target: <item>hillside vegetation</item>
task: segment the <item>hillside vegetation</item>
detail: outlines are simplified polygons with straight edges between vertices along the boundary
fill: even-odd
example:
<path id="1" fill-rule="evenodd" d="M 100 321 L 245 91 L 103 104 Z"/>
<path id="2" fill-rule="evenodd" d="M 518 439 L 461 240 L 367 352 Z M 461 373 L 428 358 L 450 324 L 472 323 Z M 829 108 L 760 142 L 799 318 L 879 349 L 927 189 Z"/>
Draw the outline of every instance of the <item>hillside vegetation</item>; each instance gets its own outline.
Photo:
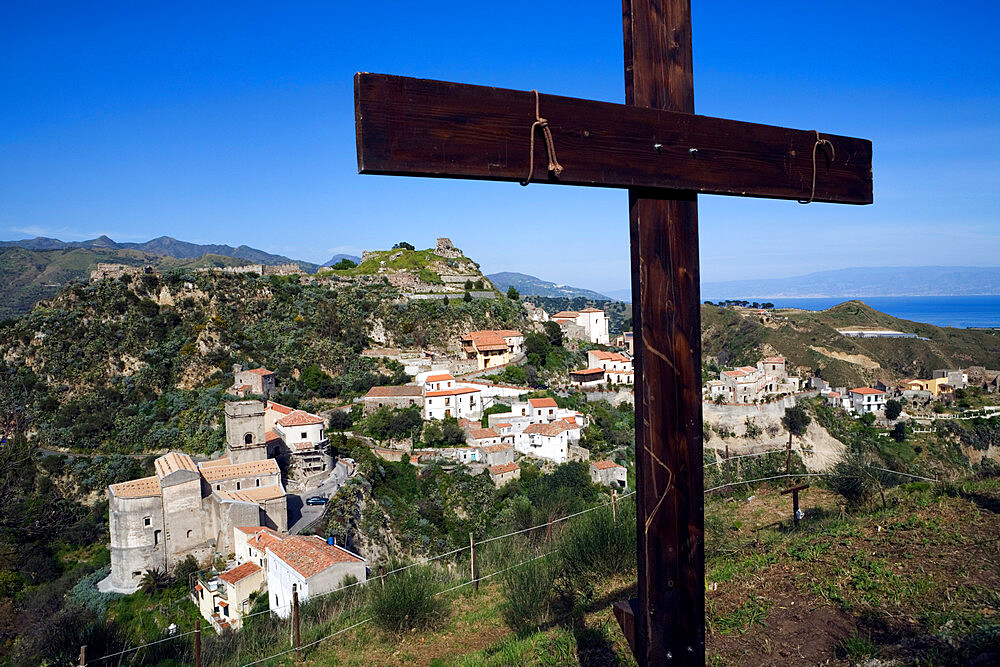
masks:
<path id="1" fill-rule="evenodd" d="M 24 317 L 0 324 L 0 367 L 5 383 L 24 393 L 35 443 L 48 447 L 70 447 L 79 451 L 132 453 L 173 449 L 208 452 L 222 445 L 222 430 L 219 417 L 223 390 L 230 383 L 232 363 L 268 367 L 276 372 L 284 392 L 279 399 L 292 405 L 320 399 L 350 399 L 377 384 L 406 381 L 400 368 L 360 356 L 375 329 L 388 345 L 446 345 L 468 328 L 517 328 L 525 314 L 518 304 L 505 299 L 451 303 L 401 301 L 395 288 L 381 283 L 364 286 L 342 283 L 327 287 L 300 284 L 297 279 L 178 271 L 71 286 Z"/>
<path id="2" fill-rule="evenodd" d="M 1000 367 L 1000 335 L 987 331 L 941 327 L 899 319 L 875 310 L 860 301 L 849 301 L 824 311 L 781 309 L 774 311 L 766 323 L 755 312 L 706 305 L 702 307 L 703 337 L 703 354 L 725 366 L 752 364 L 767 354 L 780 354 L 796 366 L 807 371 L 817 371 L 834 386 L 862 386 L 880 379 L 887 382 L 909 377 L 929 377 L 935 369 L 983 365 L 990 369 Z M 886 328 L 914 334 L 929 340 L 900 338 L 884 339 L 846 338 L 836 330 L 848 327 Z"/>

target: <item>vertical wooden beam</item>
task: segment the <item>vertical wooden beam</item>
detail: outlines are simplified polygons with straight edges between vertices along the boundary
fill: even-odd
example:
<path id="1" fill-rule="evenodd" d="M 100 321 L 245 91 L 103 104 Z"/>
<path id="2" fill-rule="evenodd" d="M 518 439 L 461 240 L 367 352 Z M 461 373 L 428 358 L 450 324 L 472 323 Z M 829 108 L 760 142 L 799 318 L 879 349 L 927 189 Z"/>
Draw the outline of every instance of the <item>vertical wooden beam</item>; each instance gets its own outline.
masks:
<path id="1" fill-rule="evenodd" d="M 79 660 L 79 667 L 86 667 L 86 652 L 87 646 L 83 644 L 80 649 Z"/>
<path id="2" fill-rule="evenodd" d="M 301 661 L 301 645 L 300 628 L 299 601 L 298 592 L 295 584 L 293 584 L 292 599 L 293 633 L 293 641 L 296 652 L 296 659 Z"/>
<path id="3" fill-rule="evenodd" d="M 632 189 L 629 193 L 632 260 L 633 317 L 636 340 L 636 428 L 638 564 L 638 600 L 633 648 L 639 665 L 704 665 L 703 459 L 702 454 L 700 293 L 696 194 Z M 690 0 L 623 0 L 626 104 L 689 113 L 694 112 Z M 651 137 L 649 151 L 656 150 L 657 137 Z"/>
<path id="4" fill-rule="evenodd" d="M 474 537 L 472 532 L 469 533 L 470 547 L 470 574 L 473 584 L 474 591 L 478 592 L 479 588 L 479 582 L 477 568 Z"/>
<path id="5" fill-rule="evenodd" d="M 198 619 L 195 624 L 194 645 L 194 661 L 195 667 L 201 667 L 201 626 L 200 619 Z"/>

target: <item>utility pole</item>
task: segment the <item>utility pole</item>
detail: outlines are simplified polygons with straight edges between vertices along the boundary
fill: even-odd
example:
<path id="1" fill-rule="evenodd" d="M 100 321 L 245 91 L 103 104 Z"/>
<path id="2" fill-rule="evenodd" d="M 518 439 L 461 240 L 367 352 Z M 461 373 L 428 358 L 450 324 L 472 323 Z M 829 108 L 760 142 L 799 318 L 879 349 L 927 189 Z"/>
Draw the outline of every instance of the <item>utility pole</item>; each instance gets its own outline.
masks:
<path id="1" fill-rule="evenodd" d="M 293 640 L 296 652 L 296 656 L 297 660 L 301 660 L 300 618 L 299 613 L 299 598 L 296 584 L 293 584 L 292 598 L 293 634 Z"/>
<path id="2" fill-rule="evenodd" d="M 478 592 L 479 588 L 479 582 L 477 568 L 474 537 L 472 532 L 469 533 L 470 547 L 470 572 L 474 591 Z"/>
<path id="3" fill-rule="evenodd" d="M 201 624 L 200 619 L 197 619 L 195 625 L 194 653 L 195 667 L 201 667 Z"/>

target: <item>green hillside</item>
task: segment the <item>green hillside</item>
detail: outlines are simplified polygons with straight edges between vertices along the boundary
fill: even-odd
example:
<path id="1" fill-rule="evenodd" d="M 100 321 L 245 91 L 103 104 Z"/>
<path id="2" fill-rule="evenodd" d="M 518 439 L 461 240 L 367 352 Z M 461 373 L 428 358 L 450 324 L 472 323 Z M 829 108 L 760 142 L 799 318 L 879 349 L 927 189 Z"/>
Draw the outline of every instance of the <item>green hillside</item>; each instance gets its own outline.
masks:
<path id="1" fill-rule="evenodd" d="M 218 415 L 223 389 L 231 380 L 232 363 L 268 366 L 277 373 L 289 404 L 324 399 L 348 400 L 377 384 L 405 379 L 398 367 L 384 367 L 359 352 L 370 344 L 369 334 L 377 327 L 392 345 L 444 345 L 469 328 L 517 328 L 523 324 L 524 310 L 511 300 L 435 302 L 403 302 L 393 287 L 380 283 L 365 287 L 342 282 L 330 287 L 300 284 L 296 278 L 217 274 L 174 269 L 163 274 L 71 285 L 50 300 L 38 304 L 26 317 L 0 323 L 0 369 L 8 387 L 22 390 L 38 445 L 108 452 L 135 453 L 169 448 L 208 452 L 222 444 Z"/>
<path id="2" fill-rule="evenodd" d="M 727 366 L 751 364 L 767 354 L 780 354 L 800 369 L 800 374 L 817 370 L 834 386 L 857 386 L 880 380 L 888 382 L 906 377 L 929 377 L 934 369 L 983 365 L 989 368 L 1000 368 L 1000 335 L 987 331 L 941 327 L 898 319 L 875 310 L 860 301 L 850 301 L 824 311 L 778 309 L 764 319 L 756 311 L 702 306 L 703 354 Z M 848 327 L 886 328 L 914 334 L 927 340 L 905 338 L 879 339 L 846 338 L 836 330 Z"/>

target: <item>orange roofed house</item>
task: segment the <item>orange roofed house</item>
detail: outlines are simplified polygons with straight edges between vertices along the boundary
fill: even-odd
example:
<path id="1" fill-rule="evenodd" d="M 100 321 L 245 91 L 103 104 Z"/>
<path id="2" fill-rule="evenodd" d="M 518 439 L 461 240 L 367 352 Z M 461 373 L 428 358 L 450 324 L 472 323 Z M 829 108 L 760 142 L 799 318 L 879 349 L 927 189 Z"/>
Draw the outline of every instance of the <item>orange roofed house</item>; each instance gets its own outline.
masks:
<path id="1" fill-rule="evenodd" d="M 249 612 L 249 599 L 251 594 L 261 589 L 264 583 L 264 571 L 257 563 L 247 561 L 211 578 L 199 577 L 192 593 L 201 614 L 219 632 L 225 629 L 237 630 L 241 628 L 244 615 Z"/>
<path id="2" fill-rule="evenodd" d="M 270 607 L 271 611 L 284 619 L 290 615 L 293 589 L 297 591 L 300 604 L 312 597 L 333 591 L 343 586 L 347 577 L 352 577 L 361 583 L 367 581 L 367 561 L 360 556 L 342 547 L 331 544 L 319 537 L 292 535 L 266 547 L 267 571 L 266 575 Z"/>
<path id="3" fill-rule="evenodd" d="M 432 372 L 423 379 L 423 418 L 427 420 L 454 417 L 458 419 L 480 419 L 483 410 L 482 390 L 476 387 L 458 383 L 452 375 L 442 372 Z"/>
<path id="4" fill-rule="evenodd" d="M 485 330 L 470 332 L 461 337 L 462 350 L 468 360 L 476 360 L 476 369 L 481 370 L 508 364 L 522 352 L 524 339 L 521 332 L 510 330 Z"/>
<path id="5" fill-rule="evenodd" d="M 625 467 L 611 460 L 601 460 L 590 463 L 590 472 L 591 478 L 594 483 L 614 488 L 624 489 L 627 485 L 627 471 Z"/>

